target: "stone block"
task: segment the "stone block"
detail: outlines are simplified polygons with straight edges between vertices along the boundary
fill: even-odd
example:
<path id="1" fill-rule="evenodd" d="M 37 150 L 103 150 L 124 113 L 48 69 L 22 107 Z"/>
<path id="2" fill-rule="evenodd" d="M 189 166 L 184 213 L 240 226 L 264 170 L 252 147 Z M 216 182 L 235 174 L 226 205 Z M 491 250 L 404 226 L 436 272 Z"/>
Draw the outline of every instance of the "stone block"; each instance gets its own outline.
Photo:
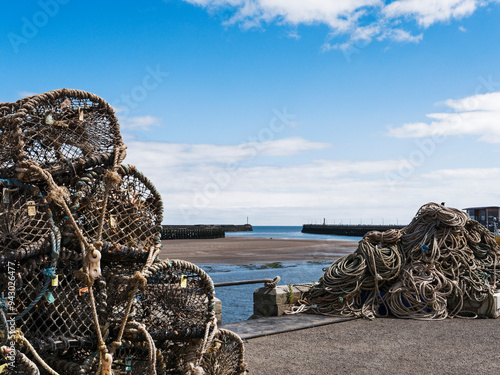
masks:
<path id="1" fill-rule="evenodd" d="M 217 323 L 218 325 L 222 325 L 222 304 L 221 300 L 216 297 L 214 297 L 215 306 L 214 308 L 214 312 L 217 319 Z"/>
<path id="2" fill-rule="evenodd" d="M 257 289 L 254 293 L 254 316 L 279 316 L 284 314 L 286 310 L 291 310 L 292 306 L 300 300 L 304 293 L 308 291 L 312 284 L 302 284 L 298 285 L 281 285 L 271 289 L 265 287 Z"/>

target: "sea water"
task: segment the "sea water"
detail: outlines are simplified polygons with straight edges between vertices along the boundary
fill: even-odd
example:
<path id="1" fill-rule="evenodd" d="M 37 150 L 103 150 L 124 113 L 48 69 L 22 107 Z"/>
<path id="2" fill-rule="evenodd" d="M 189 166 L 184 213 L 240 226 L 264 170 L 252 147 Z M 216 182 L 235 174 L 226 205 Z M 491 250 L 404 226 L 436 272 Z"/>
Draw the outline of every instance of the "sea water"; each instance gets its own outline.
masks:
<path id="1" fill-rule="evenodd" d="M 360 241 L 362 237 L 345 236 L 337 235 L 327 235 L 319 234 L 301 233 L 302 226 L 253 226 L 253 231 L 237 232 L 226 232 L 226 237 L 256 237 L 280 239 L 314 240 L 335 240 Z"/>
<path id="2" fill-rule="evenodd" d="M 215 283 L 244 280 L 264 279 L 265 278 L 272 279 L 279 275 L 281 279 L 278 285 L 295 284 L 317 282 L 324 273 L 324 269 L 329 267 L 338 257 L 325 261 L 283 262 L 275 262 L 267 264 L 257 264 L 241 266 L 235 265 L 218 265 L 210 264 L 200 265 L 211 277 Z M 253 292 L 264 284 L 250 284 L 245 285 L 216 288 L 216 297 L 222 301 L 222 315 L 223 325 L 248 319 L 253 313 Z M 254 226 L 252 232 L 227 232 L 225 237 L 257 237 L 279 239 L 310 240 L 344 240 L 358 242 L 362 237 L 354 237 L 330 235 L 320 235 L 301 233 L 302 226 Z"/>

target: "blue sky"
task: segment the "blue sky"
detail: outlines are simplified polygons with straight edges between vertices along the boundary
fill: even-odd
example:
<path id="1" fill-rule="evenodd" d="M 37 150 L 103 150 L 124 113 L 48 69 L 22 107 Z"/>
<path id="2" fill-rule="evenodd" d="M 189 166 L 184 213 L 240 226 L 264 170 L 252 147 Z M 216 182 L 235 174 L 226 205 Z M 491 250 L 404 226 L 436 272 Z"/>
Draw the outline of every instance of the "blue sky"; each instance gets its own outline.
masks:
<path id="1" fill-rule="evenodd" d="M 115 107 L 128 149 L 127 163 L 135 164 L 157 185 L 165 201 L 165 224 L 244 223 L 247 217 L 255 225 L 298 225 L 323 221 L 351 223 L 408 222 L 422 204 L 435 200 L 459 208 L 480 205 L 499 205 L 500 79 L 500 3 L 496 1 L 456 0 L 339 1 L 255 0 L 191 0 L 107 1 L 45 0 L 5 3 L 0 18 L 0 101 L 14 101 L 29 94 L 65 87 L 91 91 L 107 100 Z"/>

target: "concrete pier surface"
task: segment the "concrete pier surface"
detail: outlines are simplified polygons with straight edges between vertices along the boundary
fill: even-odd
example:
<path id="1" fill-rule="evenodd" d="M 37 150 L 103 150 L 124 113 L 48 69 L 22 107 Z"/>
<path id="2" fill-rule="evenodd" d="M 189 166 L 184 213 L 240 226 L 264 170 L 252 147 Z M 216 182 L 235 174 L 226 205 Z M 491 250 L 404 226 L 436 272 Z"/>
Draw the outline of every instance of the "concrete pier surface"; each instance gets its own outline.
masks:
<path id="1" fill-rule="evenodd" d="M 371 375 L 408 374 L 491 375 L 500 374 L 500 319 L 449 319 L 441 321 L 424 321 L 387 318 L 378 318 L 372 321 L 362 319 L 343 321 L 318 327 L 254 338 L 245 340 L 245 358 L 248 365 L 249 375 L 326 375 L 342 374 Z"/>

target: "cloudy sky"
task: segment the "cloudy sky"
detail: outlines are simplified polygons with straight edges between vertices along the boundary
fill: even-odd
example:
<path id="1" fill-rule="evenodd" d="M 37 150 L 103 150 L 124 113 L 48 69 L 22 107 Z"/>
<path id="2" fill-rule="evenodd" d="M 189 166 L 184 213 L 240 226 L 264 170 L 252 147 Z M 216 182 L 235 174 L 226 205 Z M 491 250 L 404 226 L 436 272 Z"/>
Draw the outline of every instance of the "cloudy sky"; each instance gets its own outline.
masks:
<path id="1" fill-rule="evenodd" d="M 24 96 L 65 87 L 95 92 L 115 107 L 129 151 L 125 162 L 138 166 L 157 186 L 165 200 L 165 224 L 244 223 L 248 219 L 253 225 L 298 225 L 326 220 L 330 223 L 407 223 L 422 204 L 434 201 L 460 208 L 481 205 L 500 205 L 500 1 L 479 0 L 307 0 L 180 0 L 110 1 L 42 0 L 3 3 L 0 19 L 0 102 L 14 101 Z"/>

